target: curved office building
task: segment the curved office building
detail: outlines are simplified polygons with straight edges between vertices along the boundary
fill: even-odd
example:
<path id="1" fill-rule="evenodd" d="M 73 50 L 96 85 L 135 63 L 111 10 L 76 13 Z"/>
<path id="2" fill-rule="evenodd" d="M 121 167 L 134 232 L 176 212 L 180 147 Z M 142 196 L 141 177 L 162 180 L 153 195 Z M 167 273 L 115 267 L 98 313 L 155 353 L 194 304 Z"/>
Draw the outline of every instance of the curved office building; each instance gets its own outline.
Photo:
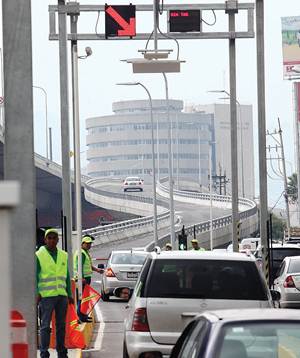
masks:
<path id="1" fill-rule="evenodd" d="M 149 181 L 152 170 L 151 133 L 151 121 L 149 101 L 145 100 L 113 102 L 113 115 L 94 117 L 86 119 L 87 139 L 87 158 L 88 162 L 87 174 L 93 177 L 105 177 L 109 176 L 123 178 L 130 176 L 139 176 Z M 181 178 L 187 178 L 195 180 L 206 186 L 208 181 L 209 142 L 214 139 L 213 120 L 213 115 L 200 112 L 194 113 L 183 113 L 183 101 L 177 100 L 169 100 L 169 110 L 172 126 L 173 175 Z M 153 100 L 152 104 L 154 124 L 154 139 L 156 166 L 156 171 L 161 177 L 168 176 L 168 132 L 167 109 L 165 100 Z"/>

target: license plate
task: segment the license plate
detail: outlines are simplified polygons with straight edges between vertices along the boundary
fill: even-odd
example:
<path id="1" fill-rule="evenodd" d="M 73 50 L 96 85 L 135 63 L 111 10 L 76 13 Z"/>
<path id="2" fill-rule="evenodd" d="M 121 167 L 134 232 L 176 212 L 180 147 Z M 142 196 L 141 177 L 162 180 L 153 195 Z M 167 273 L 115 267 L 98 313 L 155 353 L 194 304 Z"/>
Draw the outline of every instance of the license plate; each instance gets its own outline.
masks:
<path id="1" fill-rule="evenodd" d="M 129 183 L 129 185 L 136 185 L 136 183 Z"/>
<path id="2" fill-rule="evenodd" d="M 127 274 L 127 278 L 138 278 L 138 272 L 128 272 Z"/>

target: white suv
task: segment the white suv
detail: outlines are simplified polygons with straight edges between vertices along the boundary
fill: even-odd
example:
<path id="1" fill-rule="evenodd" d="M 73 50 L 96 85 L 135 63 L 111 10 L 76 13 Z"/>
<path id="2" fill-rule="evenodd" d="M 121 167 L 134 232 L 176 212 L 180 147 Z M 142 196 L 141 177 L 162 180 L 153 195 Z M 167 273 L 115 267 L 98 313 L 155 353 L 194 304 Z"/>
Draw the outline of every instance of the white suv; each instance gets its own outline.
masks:
<path id="1" fill-rule="evenodd" d="M 128 306 L 128 313 L 125 319 L 124 346 L 123 357 L 137 358 L 150 357 L 155 358 L 168 357 L 173 347 L 184 328 L 197 314 L 207 310 L 234 308 L 264 308 L 273 306 L 271 294 L 256 264 L 254 257 L 249 257 L 244 254 L 234 253 L 229 253 L 186 251 L 151 253 L 145 263 Z"/>

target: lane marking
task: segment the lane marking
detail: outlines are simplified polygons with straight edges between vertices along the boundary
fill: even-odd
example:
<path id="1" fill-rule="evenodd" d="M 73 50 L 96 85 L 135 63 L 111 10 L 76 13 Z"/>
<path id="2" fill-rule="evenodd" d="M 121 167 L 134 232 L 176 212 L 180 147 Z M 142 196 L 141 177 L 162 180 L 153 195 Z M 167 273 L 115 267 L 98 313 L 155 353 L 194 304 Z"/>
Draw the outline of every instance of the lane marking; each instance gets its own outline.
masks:
<path id="1" fill-rule="evenodd" d="M 99 330 L 98 330 L 94 345 L 94 350 L 98 350 L 100 351 L 102 347 L 103 337 L 104 336 L 105 324 L 103 316 L 101 311 L 100 306 L 101 303 L 99 303 L 95 305 L 96 316 L 99 322 Z"/>

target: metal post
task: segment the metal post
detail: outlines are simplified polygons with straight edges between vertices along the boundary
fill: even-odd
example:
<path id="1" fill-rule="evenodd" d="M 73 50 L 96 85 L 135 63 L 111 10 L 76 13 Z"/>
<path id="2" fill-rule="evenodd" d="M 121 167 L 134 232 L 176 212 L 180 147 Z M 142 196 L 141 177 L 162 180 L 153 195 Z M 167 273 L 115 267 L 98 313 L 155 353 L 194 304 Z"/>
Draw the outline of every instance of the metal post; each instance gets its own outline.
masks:
<path id="1" fill-rule="evenodd" d="M 160 161 L 159 144 L 159 115 L 157 115 L 156 126 L 157 145 L 157 169 L 158 177 L 158 181 L 160 181 Z"/>
<path id="2" fill-rule="evenodd" d="M 239 102 L 240 101 L 236 101 L 239 107 L 239 111 L 240 133 L 240 142 L 241 160 L 241 164 L 242 188 L 242 196 L 244 199 L 245 195 L 245 189 L 244 180 L 245 182 L 244 175 L 244 157 L 243 138 L 243 130 L 242 113 L 241 106 Z"/>
<path id="3" fill-rule="evenodd" d="M 209 176 L 210 194 L 210 249 L 212 252 L 213 248 L 213 222 L 212 203 L 212 143 L 211 141 L 209 148 Z"/>
<path id="4" fill-rule="evenodd" d="M 260 198 L 260 232 L 262 251 L 263 268 L 267 281 L 269 274 L 269 263 L 267 257 L 267 239 L 268 208 L 267 187 L 267 176 L 266 153 L 266 130 L 265 107 L 265 87 L 264 42 L 264 0 L 256 0 L 256 35 L 257 57 L 257 92 L 258 114 L 258 136 L 259 158 L 259 176 Z"/>
<path id="5" fill-rule="evenodd" d="M 172 160 L 173 154 L 172 147 L 171 128 L 172 124 L 170 118 L 169 107 L 169 103 L 168 84 L 166 75 L 163 73 L 165 84 L 166 99 L 167 111 L 168 134 L 168 160 L 169 182 L 169 198 L 170 220 L 170 231 L 171 243 L 172 247 L 175 247 L 175 225 L 174 218 L 175 214 L 174 209 L 173 186 L 173 171 Z"/>
<path id="6" fill-rule="evenodd" d="M 178 114 L 176 114 L 176 131 L 177 147 L 177 174 L 176 172 L 177 176 L 177 190 L 179 190 L 179 127 L 178 129 L 179 125 Z"/>
<path id="7" fill-rule="evenodd" d="M 158 35 L 157 31 L 158 27 L 158 0 L 153 0 L 153 9 L 154 23 L 153 32 L 154 46 L 154 50 L 157 50 L 158 46 Z"/>
<path id="8" fill-rule="evenodd" d="M 294 92 L 295 114 L 295 127 L 296 149 L 296 157 L 297 179 L 297 219 L 300 226 L 300 153 L 299 132 L 299 124 L 300 114 L 299 116 L 300 110 L 299 106 L 300 100 L 300 82 L 294 82 L 293 86 L 294 88 Z"/>
<path id="9" fill-rule="evenodd" d="M 236 99 L 236 54 L 235 37 L 229 39 L 229 55 L 230 77 L 230 107 L 231 129 L 231 180 L 232 202 L 232 233 L 233 251 L 238 253 L 238 244 L 237 227 L 239 219 L 238 204 L 238 176 L 237 153 L 237 122 Z M 232 10 L 228 10 L 229 18 L 229 31 L 233 33 L 235 32 L 235 13 L 238 10 L 234 10 L 230 9 Z"/>
<path id="10" fill-rule="evenodd" d="M 73 272 L 72 247 L 72 217 L 71 200 L 72 196 L 70 174 L 70 145 L 69 122 L 69 105 L 68 72 L 67 41 L 67 28 L 66 23 L 65 0 L 58 0 L 58 12 L 59 34 L 59 54 L 60 76 L 60 98 L 61 132 L 61 146 L 62 168 L 62 199 L 63 215 L 66 219 L 66 238 L 68 250 L 68 266 L 71 277 Z"/>
<path id="11" fill-rule="evenodd" d="M 9 257 L 12 293 L 11 298 L 11 308 L 19 311 L 24 317 L 29 328 L 28 332 L 29 356 L 36 357 L 36 323 L 35 294 L 36 290 L 35 273 L 36 266 L 35 262 L 36 228 L 35 218 L 36 202 L 36 184 L 35 179 L 33 125 L 32 53 L 31 10 L 31 0 L 12 0 L 2 1 L 3 31 L 4 77 L 5 109 L 5 134 L 4 157 L 4 179 L 9 180 L 17 180 L 20 184 L 21 189 L 20 196 L 20 204 L 11 217 L 10 238 L 10 250 L 13 256 Z M 1 231 L 1 247 L 6 239 Z M 1 254 L 1 260 L 6 258 Z M 0 354 L 1 358 L 8 356 Z M 1 341 L 0 345 L 6 343 Z"/>
<path id="12" fill-rule="evenodd" d="M 200 192 L 202 187 L 201 182 L 202 182 L 201 177 L 201 143 L 200 130 L 200 126 L 199 122 L 197 127 L 198 141 L 198 157 L 199 155 L 198 162 L 198 178 L 200 190 Z"/>
<path id="13" fill-rule="evenodd" d="M 19 203 L 19 187 L 17 182 L 10 182 L 2 181 L 0 184 L 0 221 L 1 233 L 3 240 L 1 240 L 1 250 L 0 271 L 2 275 L 1 290 L 0 321 L 1 321 L 0 332 L 0 338 L 1 342 L 0 347 L 0 357 L 11 357 L 10 336 L 10 324 L 11 298 L 12 298 L 11 291 L 12 286 L 11 285 L 11 252 L 10 248 L 11 236 L 10 224 L 11 210 Z"/>
<path id="14" fill-rule="evenodd" d="M 152 162 L 152 174 L 153 174 L 152 178 L 153 198 L 153 215 L 154 233 L 153 231 L 154 237 L 154 241 L 156 247 L 158 244 L 158 239 L 157 218 L 157 210 L 156 189 L 156 183 L 155 164 L 155 160 L 154 139 L 154 127 L 153 114 L 153 110 L 152 99 L 150 93 L 146 87 L 142 83 L 138 83 L 146 92 L 149 98 L 150 109 L 151 129 L 151 142 Z"/>
<path id="15" fill-rule="evenodd" d="M 73 38 L 71 42 L 72 56 L 72 92 L 73 104 L 72 102 L 73 110 L 74 149 L 75 169 L 75 195 L 76 217 L 77 246 L 78 254 L 78 299 L 81 300 L 82 296 L 82 266 L 81 243 L 82 236 L 81 197 L 81 174 L 80 151 L 80 131 L 79 108 L 79 100 L 78 77 L 78 53 L 77 40 Z M 78 14 L 71 14 L 71 33 L 75 35 L 76 39 L 77 30 L 77 26 Z"/>
<path id="16" fill-rule="evenodd" d="M 284 188 L 285 195 L 284 193 L 284 195 L 286 207 L 287 223 L 287 228 L 288 240 L 290 237 L 290 213 L 289 209 L 288 192 L 288 187 L 286 171 L 285 158 L 284 146 L 283 145 L 282 131 L 280 123 L 280 119 L 278 117 L 278 123 L 279 129 L 278 133 L 279 133 L 281 149 L 281 154 L 283 170 Z"/>
<path id="17" fill-rule="evenodd" d="M 52 138 L 52 129 L 53 128 L 49 127 L 49 145 L 50 161 L 53 161 L 53 153 Z"/>
<path id="18" fill-rule="evenodd" d="M 47 94 L 46 90 L 42 87 L 33 85 L 33 88 L 39 89 L 43 92 L 45 99 L 45 130 L 46 148 L 46 158 L 49 159 L 49 152 L 48 131 L 48 118 L 47 101 Z"/>

